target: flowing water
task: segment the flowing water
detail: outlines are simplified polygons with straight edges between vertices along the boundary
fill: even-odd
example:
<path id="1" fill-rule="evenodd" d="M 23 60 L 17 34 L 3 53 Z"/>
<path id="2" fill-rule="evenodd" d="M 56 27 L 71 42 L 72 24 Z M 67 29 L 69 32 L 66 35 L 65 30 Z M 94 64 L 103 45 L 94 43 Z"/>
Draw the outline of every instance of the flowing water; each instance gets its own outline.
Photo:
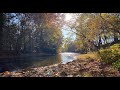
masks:
<path id="1" fill-rule="evenodd" d="M 66 53 L 62 53 L 55 55 L 49 56 L 51 55 L 36 56 L 33 55 L 32 57 L 32 55 L 24 57 L 20 57 L 8 58 L 0 59 L 0 72 L 7 71 L 15 71 L 20 69 L 24 69 L 34 67 L 46 66 L 60 63 L 65 64 L 65 63 L 73 61 L 75 58 L 75 56 L 79 55 L 78 53 L 64 52 Z"/>

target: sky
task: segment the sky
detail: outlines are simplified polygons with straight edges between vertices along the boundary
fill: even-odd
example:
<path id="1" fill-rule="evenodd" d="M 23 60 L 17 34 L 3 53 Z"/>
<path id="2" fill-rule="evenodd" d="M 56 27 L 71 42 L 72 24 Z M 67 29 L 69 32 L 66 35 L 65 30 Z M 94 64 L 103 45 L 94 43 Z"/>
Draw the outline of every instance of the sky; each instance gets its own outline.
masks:
<path id="1" fill-rule="evenodd" d="M 73 23 L 77 20 L 76 19 L 78 16 L 73 13 L 65 13 L 65 19 L 64 19 L 67 24 L 63 26 L 62 31 L 64 38 L 70 37 L 71 35 L 72 40 L 75 40 L 76 36 L 75 34 L 71 32 L 71 28 L 66 25 L 68 24 L 72 24 L 70 25 L 75 24 Z"/>
<path id="2" fill-rule="evenodd" d="M 62 29 L 62 33 L 64 37 L 65 38 L 69 37 L 71 34 L 71 37 L 74 41 L 76 37 L 77 36 L 69 31 Z"/>

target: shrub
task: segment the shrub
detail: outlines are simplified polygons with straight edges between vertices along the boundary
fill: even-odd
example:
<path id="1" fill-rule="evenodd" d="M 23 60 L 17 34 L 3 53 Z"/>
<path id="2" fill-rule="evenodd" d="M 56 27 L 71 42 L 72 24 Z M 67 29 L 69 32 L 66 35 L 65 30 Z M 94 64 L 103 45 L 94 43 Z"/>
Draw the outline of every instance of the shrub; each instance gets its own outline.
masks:
<path id="1" fill-rule="evenodd" d="M 120 59 L 117 61 L 112 63 L 113 67 L 120 69 Z"/>
<path id="2" fill-rule="evenodd" d="M 120 44 L 115 44 L 109 47 L 111 48 L 108 49 L 103 49 L 99 50 L 98 54 L 100 57 L 102 62 L 104 62 L 106 64 L 111 64 L 115 66 L 115 64 L 117 68 L 118 67 L 120 67 L 120 48 Z M 118 65 L 119 65 L 119 66 L 118 66 Z"/>
<path id="3" fill-rule="evenodd" d="M 115 44 L 111 46 L 110 45 L 110 49 L 120 49 L 120 44 Z"/>

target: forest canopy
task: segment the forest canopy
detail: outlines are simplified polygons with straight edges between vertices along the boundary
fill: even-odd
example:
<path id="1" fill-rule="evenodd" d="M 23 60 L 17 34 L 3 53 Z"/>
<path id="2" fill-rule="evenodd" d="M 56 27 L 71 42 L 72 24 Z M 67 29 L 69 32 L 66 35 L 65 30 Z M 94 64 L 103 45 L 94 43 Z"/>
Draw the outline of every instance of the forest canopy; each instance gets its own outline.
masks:
<path id="1" fill-rule="evenodd" d="M 74 17 L 72 18 L 74 18 L 76 14 L 76 18 L 74 22 L 75 23 L 69 24 L 71 23 L 66 24 L 72 29 L 68 30 L 72 32 L 76 35 L 76 37 L 75 41 L 70 42 L 72 41 L 70 41 L 67 45 L 69 46 L 64 45 L 69 48 L 68 52 L 70 49 L 70 47 L 74 49 L 75 49 L 76 52 L 87 53 L 87 52 L 99 50 L 99 49 L 104 48 L 110 47 L 112 45 L 116 43 L 120 43 L 120 13 L 84 13 L 78 14 L 78 13 L 73 15 Z"/>
<path id="2" fill-rule="evenodd" d="M 15 52 L 16 54 L 21 53 L 31 53 L 35 52 L 40 53 L 42 52 L 47 53 L 54 53 L 52 54 L 58 53 L 62 51 L 71 51 L 75 52 L 86 53 L 90 51 L 95 51 L 101 49 L 99 48 L 104 48 L 108 47 L 113 44 L 118 43 L 120 42 L 120 14 L 118 13 L 0 13 L 0 52 Z M 61 29 L 72 32 L 70 33 L 72 34 L 68 34 L 69 37 L 65 38 Z M 72 36 L 75 35 L 75 40 L 72 40 L 71 36 Z"/>
<path id="3" fill-rule="evenodd" d="M 62 43 L 62 33 L 60 29 L 57 25 L 57 22 L 54 21 L 58 18 L 57 17 L 55 13 L 1 13 L 0 16 L 0 50 L 3 51 L 7 52 L 10 51 L 17 53 L 30 53 L 35 52 L 42 53 L 40 52 L 51 53 L 58 53 Z"/>

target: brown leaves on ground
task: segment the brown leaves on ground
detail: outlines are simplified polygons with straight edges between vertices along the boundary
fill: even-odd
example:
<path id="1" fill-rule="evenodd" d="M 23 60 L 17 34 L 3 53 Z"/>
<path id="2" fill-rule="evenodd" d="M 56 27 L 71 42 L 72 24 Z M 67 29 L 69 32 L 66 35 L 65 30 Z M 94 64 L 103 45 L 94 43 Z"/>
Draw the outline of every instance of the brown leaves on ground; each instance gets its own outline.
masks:
<path id="1" fill-rule="evenodd" d="M 8 72 L 8 71 L 1 74 L 0 75 L 0 76 L 7 77 L 119 77 L 120 75 L 119 71 L 110 66 L 106 66 L 102 67 L 102 65 L 99 61 L 89 58 L 90 59 L 77 60 L 71 61 L 73 62 L 69 62 L 66 64 L 57 64 L 50 66 L 40 67 L 36 68 L 32 68 L 29 70 L 24 71 L 26 70 L 24 70 L 16 72 Z"/>

